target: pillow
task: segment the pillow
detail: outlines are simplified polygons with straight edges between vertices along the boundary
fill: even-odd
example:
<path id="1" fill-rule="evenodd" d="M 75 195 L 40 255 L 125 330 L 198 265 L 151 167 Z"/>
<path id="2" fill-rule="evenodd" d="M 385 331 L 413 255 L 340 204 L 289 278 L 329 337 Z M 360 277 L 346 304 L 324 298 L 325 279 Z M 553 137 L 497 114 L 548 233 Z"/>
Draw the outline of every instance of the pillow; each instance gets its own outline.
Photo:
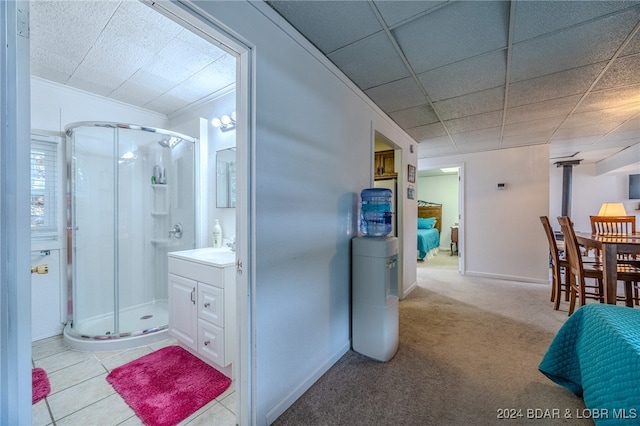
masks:
<path id="1" fill-rule="evenodd" d="M 429 218 L 418 218 L 418 229 L 430 229 L 434 228 L 437 219 L 435 217 L 431 217 Z"/>

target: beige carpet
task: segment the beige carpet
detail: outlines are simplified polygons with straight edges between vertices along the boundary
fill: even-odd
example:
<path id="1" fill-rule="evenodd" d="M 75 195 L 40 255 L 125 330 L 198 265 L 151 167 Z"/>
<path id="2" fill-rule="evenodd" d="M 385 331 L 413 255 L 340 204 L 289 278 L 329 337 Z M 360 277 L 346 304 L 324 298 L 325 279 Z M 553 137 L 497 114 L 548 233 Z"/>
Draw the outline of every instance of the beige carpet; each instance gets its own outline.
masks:
<path id="1" fill-rule="evenodd" d="M 528 424 L 534 422 L 541 424 L 591 424 L 590 420 L 564 419 L 566 410 L 573 414 L 584 408 L 582 400 L 544 377 L 536 368 L 555 333 L 566 319 L 566 311 L 554 311 L 549 299 L 549 287 L 544 285 L 500 281 L 460 276 L 455 269 L 456 258 L 442 251 L 438 257 L 418 264 L 419 287 L 400 303 L 400 344 L 398 352 L 391 361 L 381 364 L 351 350 L 273 424 L 280 425 L 453 425 Z M 545 412 L 529 410 L 559 410 L 561 419 L 536 420 L 529 417 Z M 511 420 L 499 420 L 498 415 L 501 409 L 521 410 L 522 417 Z"/>

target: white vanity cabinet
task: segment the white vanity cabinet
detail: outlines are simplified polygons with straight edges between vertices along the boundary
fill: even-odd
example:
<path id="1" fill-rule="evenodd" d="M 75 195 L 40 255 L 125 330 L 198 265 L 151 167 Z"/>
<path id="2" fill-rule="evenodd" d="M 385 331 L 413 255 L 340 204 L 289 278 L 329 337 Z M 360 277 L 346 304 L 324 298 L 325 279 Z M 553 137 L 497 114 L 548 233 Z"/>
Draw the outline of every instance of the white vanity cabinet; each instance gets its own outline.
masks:
<path id="1" fill-rule="evenodd" d="M 184 346 L 204 359 L 222 367 L 230 365 L 235 358 L 235 302 L 235 253 L 225 249 L 206 248 L 168 253 L 169 289 L 169 333 Z"/>

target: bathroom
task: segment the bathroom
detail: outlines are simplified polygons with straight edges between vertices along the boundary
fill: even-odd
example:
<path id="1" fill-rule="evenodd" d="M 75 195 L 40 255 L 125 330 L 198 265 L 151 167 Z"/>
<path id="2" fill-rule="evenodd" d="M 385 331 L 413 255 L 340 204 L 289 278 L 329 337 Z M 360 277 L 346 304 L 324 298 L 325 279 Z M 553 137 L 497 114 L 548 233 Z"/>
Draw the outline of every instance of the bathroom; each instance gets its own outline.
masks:
<path id="1" fill-rule="evenodd" d="M 100 206 L 110 204 L 112 196 L 104 188 L 118 184 L 122 199 L 137 199 L 138 195 L 125 193 L 133 184 L 128 179 L 140 180 L 137 185 L 144 188 L 146 199 L 136 201 L 145 207 L 162 188 L 161 182 L 153 186 L 154 163 L 164 164 L 168 150 L 161 142 L 174 133 L 186 136 L 195 152 L 189 169 L 195 180 L 191 186 L 189 197 L 179 196 L 192 202 L 193 215 L 185 224 L 185 245 L 174 246 L 179 250 L 213 246 L 213 225 L 217 219 L 222 229 L 222 245 L 231 249 L 235 242 L 236 220 L 233 171 L 236 136 L 233 120 L 222 119 L 232 124 L 225 126 L 213 118 L 236 117 L 235 58 L 176 25 L 171 29 L 183 45 L 193 43 L 211 58 L 199 58 L 214 65 L 219 81 L 207 85 L 209 91 L 195 102 L 188 103 L 183 99 L 166 97 L 167 102 L 163 104 L 161 95 L 146 108 L 126 102 L 126 94 L 91 89 L 99 86 L 96 82 L 80 84 L 85 90 L 56 82 L 52 69 L 56 66 L 32 55 L 31 104 L 32 139 L 43 145 L 55 146 L 55 208 L 47 230 L 34 236 L 32 243 L 32 265 L 49 264 L 49 273 L 32 277 L 32 341 L 64 333 L 65 324 L 72 320 L 74 314 L 91 309 L 87 304 L 95 303 L 100 296 L 94 294 L 84 301 L 77 300 L 74 278 L 75 264 L 69 263 L 67 254 L 68 242 L 74 241 L 74 231 L 79 232 L 81 221 L 95 228 L 116 225 L 94 222 L 96 217 L 84 218 L 70 227 L 67 222 L 66 188 L 67 148 L 80 129 L 89 129 L 93 123 L 95 131 L 117 132 L 114 140 L 126 144 L 125 132 L 134 133 L 155 153 L 147 155 L 142 171 L 130 176 L 119 165 L 120 183 L 113 183 L 110 176 L 99 178 L 109 182 L 106 186 L 101 183 L 85 190 L 88 203 L 100 212 Z M 129 226 L 152 227 L 152 234 L 166 234 L 171 238 L 175 224 L 159 222 L 156 215 L 146 213 Z M 124 326 L 114 333 L 109 327 L 94 339 L 103 342 L 118 340 L 116 334 L 135 334 L 141 331 L 138 326 L 131 330 Z M 160 252 L 155 261 L 161 264 L 141 265 L 142 269 L 155 269 L 157 275 L 163 275 L 166 284 L 166 253 L 170 248 Z M 105 273 L 98 254 L 93 254 L 94 264 L 83 262 L 88 276 L 99 277 Z M 113 241 L 92 236 L 86 245 L 110 247 L 123 237 L 114 233 Z M 160 279 L 161 292 L 151 298 L 166 299 L 166 287 Z M 128 257 L 142 260 L 148 258 L 148 254 L 129 253 Z M 33 26 L 34 44 L 38 44 L 38 26 Z M 163 169 L 168 177 L 174 172 L 168 164 Z M 152 242 L 146 250 L 153 251 L 157 245 Z M 100 350 L 80 345 L 79 349 Z M 123 259 L 120 272 L 126 274 Z M 82 209 L 71 210 L 79 215 Z M 118 233 L 124 227 L 119 222 Z M 134 100 L 136 93 L 128 95 Z M 128 125 L 133 125 L 131 129 L 123 129 Z M 72 151 L 75 162 L 77 152 Z M 176 169 L 185 168 L 179 164 Z M 95 244 L 96 237 L 101 244 Z"/>

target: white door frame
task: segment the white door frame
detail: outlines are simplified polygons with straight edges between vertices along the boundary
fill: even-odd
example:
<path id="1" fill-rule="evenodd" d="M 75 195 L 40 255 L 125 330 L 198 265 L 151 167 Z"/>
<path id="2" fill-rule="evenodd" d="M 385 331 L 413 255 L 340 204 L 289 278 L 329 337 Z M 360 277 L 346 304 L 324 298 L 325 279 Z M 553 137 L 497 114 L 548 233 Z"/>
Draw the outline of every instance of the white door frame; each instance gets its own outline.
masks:
<path id="1" fill-rule="evenodd" d="M 29 199 L 30 195 L 30 90 L 29 1 L 1 1 L 0 6 L 0 50 L 0 252 L 0 367 L 0 424 L 31 424 L 31 381 L 31 312 Z"/>
<path id="2" fill-rule="evenodd" d="M 236 423 L 241 426 L 256 424 L 255 393 L 255 352 L 253 344 L 255 331 L 254 298 L 255 273 L 252 260 L 255 256 L 254 235 L 255 227 L 253 209 L 255 197 L 253 190 L 254 175 L 252 166 L 255 153 L 254 148 L 254 129 L 255 117 L 253 103 L 253 84 L 255 80 L 254 53 L 253 47 L 238 37 L 229 33 L 221 22 L 194 4 L 152 0 L 141 0 L 180 25 L 191 30 L 237 58 L 236 101 L 237 124 L 236 129 L 236 247 L 237 270 L 236 279 L 238 341 L 236 347 L 236 358 L 234 364 L 236 403 Z"/>

